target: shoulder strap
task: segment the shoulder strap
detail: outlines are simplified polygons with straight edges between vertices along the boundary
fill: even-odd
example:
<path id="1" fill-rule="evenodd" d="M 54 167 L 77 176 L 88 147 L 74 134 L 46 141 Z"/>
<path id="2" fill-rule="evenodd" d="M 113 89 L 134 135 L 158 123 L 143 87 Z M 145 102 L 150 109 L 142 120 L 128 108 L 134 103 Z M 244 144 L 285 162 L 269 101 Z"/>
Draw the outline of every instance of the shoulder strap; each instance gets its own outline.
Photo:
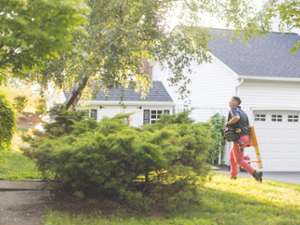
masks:
<path id="1" fill-rule="evenodd" d="M 230 111 L 228 112 L 227 121 L 229 121 L 231 117 Z"/>

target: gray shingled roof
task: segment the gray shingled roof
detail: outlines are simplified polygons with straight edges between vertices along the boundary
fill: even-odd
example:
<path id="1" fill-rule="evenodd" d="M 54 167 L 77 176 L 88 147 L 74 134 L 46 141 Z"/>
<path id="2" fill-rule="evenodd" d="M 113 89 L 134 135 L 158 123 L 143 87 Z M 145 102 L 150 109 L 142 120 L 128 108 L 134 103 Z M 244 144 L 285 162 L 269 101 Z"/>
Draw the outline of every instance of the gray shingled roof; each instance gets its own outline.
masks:
<path id="1" fill-rule="evenodd" d="M 105 93 L 101 91 L 97 93 L 95 98 L 91 100 L 106 101 L 158 101 L 173 102 L 173 101 L 169 94 L 162 83 L 163 82 L 157 81 L 153 81 L 150 90 L 148 94 L 145 98 L 142 98 L 140 93 L 136 92 L 133 88 L 124 88 L 120 87 L 118 88 L 114 88 Z"/>
<path id="2" fill-rule="evenodd" d="M 250 76 L 286 77 L 291 78 L 300 78 L 300 50 L 295 54 L 291 54 L 291 48 L 293 47 L 294 43 L 300 40 L 300 35 L 293 33 L 287 33 L 271 32 L 263 36 L 254 37 L 248 42 L 242 41 L 239 39 L 233 41 L 232 38 L 233 31 L 224 29 L 210 29 L 213 40 L 209 42 L 209 48 L 213 54 L 239 75 Z"/>

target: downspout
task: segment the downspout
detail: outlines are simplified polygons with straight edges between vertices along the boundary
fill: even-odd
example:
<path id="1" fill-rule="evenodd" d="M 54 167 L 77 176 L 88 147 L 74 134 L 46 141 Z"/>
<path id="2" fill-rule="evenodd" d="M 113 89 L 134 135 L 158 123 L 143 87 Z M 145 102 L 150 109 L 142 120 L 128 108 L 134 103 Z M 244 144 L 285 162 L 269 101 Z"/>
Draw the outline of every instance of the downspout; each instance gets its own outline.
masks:
<path id="1" fill-rule="evenodd" d="M 238 78 L 238 83 L 235 88 L 235 95 L 239 96 L 237 95 L 239 95 L 239 87 L 244 83 L 244 79 L 242 78 Z"/>

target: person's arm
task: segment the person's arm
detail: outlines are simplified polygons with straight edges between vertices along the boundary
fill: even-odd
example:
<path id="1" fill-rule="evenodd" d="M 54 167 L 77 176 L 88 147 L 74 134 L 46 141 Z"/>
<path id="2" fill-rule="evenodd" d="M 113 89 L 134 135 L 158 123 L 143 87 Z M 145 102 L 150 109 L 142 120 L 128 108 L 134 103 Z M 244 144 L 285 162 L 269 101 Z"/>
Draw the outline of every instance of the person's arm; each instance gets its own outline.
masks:
<path id="1" fill-rule="evenodd" d="M 231 116 L 230 120 L 226 123 L 226 126 L 231 126 L 239 122 L 240 118 L 240 116 L 236 109 L 232 109 L 230 112 Z"/>
<path id="2" fill-rule="evenodd" d="M 238 115 L 234 116 L 228 121 L 226 125 L 229 126 L 233 125 L 239 122 L 240 118 L 240 117 L 241 116 Z"/>

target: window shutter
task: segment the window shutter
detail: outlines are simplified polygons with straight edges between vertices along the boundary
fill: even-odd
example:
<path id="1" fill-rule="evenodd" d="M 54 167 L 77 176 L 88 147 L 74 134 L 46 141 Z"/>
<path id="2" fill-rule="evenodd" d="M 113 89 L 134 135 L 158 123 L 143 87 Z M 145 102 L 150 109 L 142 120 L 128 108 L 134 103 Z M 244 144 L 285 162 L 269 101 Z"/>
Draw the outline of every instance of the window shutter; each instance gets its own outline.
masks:
<path id="1" fill-rule="evenodd" d="M 149 124 L 150 122 L 150 110 L 144 110 L 143 121 L 144 124 Z"/>
<path id="2" fill-rule="evenodd" d="M 97 120 L 97 109 L 91 109 L 90 113 L 90 117 L 96 120 Z"/>

